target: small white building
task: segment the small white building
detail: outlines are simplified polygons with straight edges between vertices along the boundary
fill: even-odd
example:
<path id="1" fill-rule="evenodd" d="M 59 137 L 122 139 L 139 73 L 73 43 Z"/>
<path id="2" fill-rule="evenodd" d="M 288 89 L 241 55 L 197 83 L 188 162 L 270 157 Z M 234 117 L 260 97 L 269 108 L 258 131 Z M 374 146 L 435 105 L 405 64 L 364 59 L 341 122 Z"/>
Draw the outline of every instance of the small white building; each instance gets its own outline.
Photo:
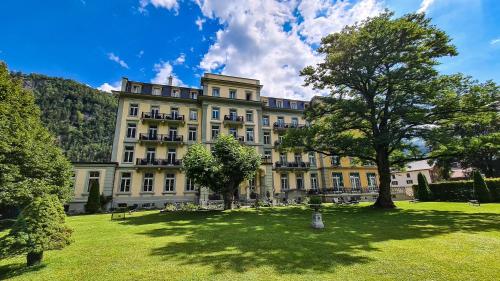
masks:
<path id="1" fill-rule="evenodd" d="M 429 183 L 433 182 L 433 167 L 428 164 L 427 160 L 417 161 L 408 163 L 405 169 L 391 172 L 391 187 L 411 187 L 419 183 L 417 178 L 419 173 L 422 173 L 427 179 Z"/>

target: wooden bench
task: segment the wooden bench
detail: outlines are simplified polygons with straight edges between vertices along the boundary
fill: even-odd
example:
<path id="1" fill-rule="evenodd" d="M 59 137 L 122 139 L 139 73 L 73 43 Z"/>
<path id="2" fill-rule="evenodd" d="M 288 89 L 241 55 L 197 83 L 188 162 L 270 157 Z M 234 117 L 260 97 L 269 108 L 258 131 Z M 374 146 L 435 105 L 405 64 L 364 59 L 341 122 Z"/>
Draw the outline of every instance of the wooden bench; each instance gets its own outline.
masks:
<path id="1" fill-rule="evenodd" d="M 477 200 L 469 200 L 469 205 L 476 206 L 480 206 L 480 202 Z"/>

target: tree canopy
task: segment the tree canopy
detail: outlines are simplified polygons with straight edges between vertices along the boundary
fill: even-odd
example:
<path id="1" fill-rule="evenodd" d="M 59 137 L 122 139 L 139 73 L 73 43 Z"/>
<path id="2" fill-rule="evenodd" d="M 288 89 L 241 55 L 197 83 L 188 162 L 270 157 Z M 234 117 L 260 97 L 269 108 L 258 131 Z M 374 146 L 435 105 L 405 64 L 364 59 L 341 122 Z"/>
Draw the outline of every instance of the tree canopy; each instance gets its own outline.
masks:
<path id="1" fill-rule="evenodd" d="M 212 150 L 201 144 L 196 144 L 190 147 L 186 155 L 183 159 L 183 168 L 186 173 L 187 178 L 192 179 L 197 185 L 206 187 L 215 192 L 223 194 L 225 209 L 231 209 L 234 195 L 240 183 L 247 179 L 253 178 L 260 164 L 260 156 L 253 147 L 241 145 L 232 135 L 220 135 L 212 146 Z"/>
<path id="2" fill-rule="evenodd" d="M 441 57 L 457 55 L 455 47 L 450 44 L 450 38 L 441 30 L 431 24 L 424 14 L 410 14 L 397 18 L 393 18 L 393 13 L 387 11 L 377 16 L 345 28 L 340 32 L 329 35 L 322 39 L 318 52 L 325 56 L 324 61 L 314 66 L 307 66 L 301 73 L 305 78 L 306 85 L 312 85 L 314 89 L 329 90 L 329 95 L 313 99 L 309 108 L 305 113 L 305 118 L 311 125 L 302 130 L 292 130 L 285 140 L 285 145 L 302 145 L 307 149 L 328 155 L 351 156 L 366 161 L 372 161 L 377 164 L 380 179 L 379 194 L 375 206 L 385 208 L 394 208 L 390 192 L 390 168 L 411 161 L 425 159 L 430 156 L 421 149 L 421 141 L 426 140 L 433 129 L 441 123 L 454 120 L 469 110 L 461 101 L 465 96 L 475 94 L 450 91 L 448 85 L 450 78 L 439 76 L 435 68 Z M 476 110 L 490 109 L 484 104 L 476 104 Z"/>

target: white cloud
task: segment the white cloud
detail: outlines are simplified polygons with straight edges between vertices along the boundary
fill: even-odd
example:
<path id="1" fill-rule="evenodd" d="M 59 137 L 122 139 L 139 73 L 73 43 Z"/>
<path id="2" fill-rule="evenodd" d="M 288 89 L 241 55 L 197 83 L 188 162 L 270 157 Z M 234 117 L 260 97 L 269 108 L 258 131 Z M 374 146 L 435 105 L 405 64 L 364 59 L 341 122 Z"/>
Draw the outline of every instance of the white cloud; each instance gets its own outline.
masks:
<path id="1" fill-rule="evenodd" d="M 171 75 L 172 76 L 173 80 L 173 85 L 180 86 L 185 86 L 185 84 L 173 73 L 173 69 L 172 65 L 168 62 L 165 62 L 161 61 L 160 63 L 154 64 L 154 70 L 156 73 L 155 77 L 151 80 L 152 83 L 159 84 L 166 84 L 168 83 L 168 79 Z"/>
<path id="2" fill-rule="evenodd" d="M 420 7 L 417 12 L 421 13 L 424 12 L 424 13 L 427 12 L 427 11 L 432 4 L 433 4 L 434 0 L 422 0 L 421 5 L 420 3 Z"/>
<path id="3" fill-rule="evenodd" d="M 198 17 L 196 21 L 195 20 L 195 24 L 199 27 L 197 28 L 201 31 L 203 28 L 203 24 L 206 20 L 199 17 Z"/>
<path id="4" fill-rule="evenodd" d="M 127 64 L 128 63 L 126 63 L 116 55 L 113 53 L 108 53 L 108 59 L 117 63 L 121 66 L 128 69 L 129 68 Z"/>
<path id="5" fill-rule="evenodd" d="M 113 91 L 117 91 L 121 89 L 121 81 L 118 81 L 111 84 L 107 83 L 107 82 L 96 88 L 99 90 L 107 92 L 111 92 L 113 89 Z"/>
<path id="6" fill-rule="evenodd" d="M 199 0 L 198 3 L 205 17 L 216 19 L 224 26 L 221 30 L 217 31 L 215 41 L 209 48 L 199 65 L 202 70 L 259 79 L 264 86 L 262 91 L 264 95 L 281 97 L 310 99 L 316 93 L 312 89 L 303 87 L 304 79 L 298 75 L 305 66 L 317 63 L 323 58 L 315 52 L 313 45 L 319 42 L 324 35 L 341 30 L 344 26 L 377 14 L 382 10 L 382 6 L 377 0 L 359 0 L 356 4 L 352 4 L 348 1 L 338 1 L 333 4 L 328 0 L 291 1 L 287 2 L 264 0 L 233 2 L 205 0 Z"/>
<path id="7" fill-rule="evenodd" d="M 183 53 L 181 53 L 178 58 L 174 61 L 174 64 L 183 64 L 185 61 L 185 54 Z"/>
<path id="8" fill-rule="evenodd" d="M 500 38 L 496 38 L 498 39 L 494 39 L 490 41 L 490 44 L 493 45 L 500 44 Z"/>
<path id="9" fill-rule="evenodd" d="M 140 50 L 138 54 L 137 55 L 138 58 L 142 58 L 142 57 L 144 54 L 144 50 Z"/>
<path id="10" fill-rule="evenodd" d="M 152 5 L 156 8 L 164 8 L 168 10 L 172 10 L 176 12 L 177 14 L 179 7 L 179 5 L 177 0 L 140 0 L 139 3 L 139 10 L 142 14 L 146 12 L 146 7 L 151 4 Z"/>

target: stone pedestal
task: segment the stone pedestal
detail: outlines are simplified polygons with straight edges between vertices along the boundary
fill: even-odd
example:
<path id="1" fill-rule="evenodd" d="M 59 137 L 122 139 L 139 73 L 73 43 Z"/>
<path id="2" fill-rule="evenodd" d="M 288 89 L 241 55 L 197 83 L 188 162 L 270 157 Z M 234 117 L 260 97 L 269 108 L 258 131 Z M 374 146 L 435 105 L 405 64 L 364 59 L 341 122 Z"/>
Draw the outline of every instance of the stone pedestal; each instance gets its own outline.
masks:
<path id="1" fill-rule="evenodd" d="M 324 224 L 322 220 L 322 214 L 319 212 L 314 212 L 312 216 L 312 220 L 311 227 L 315 229 L 322 229 L 324 228 Z"/>

